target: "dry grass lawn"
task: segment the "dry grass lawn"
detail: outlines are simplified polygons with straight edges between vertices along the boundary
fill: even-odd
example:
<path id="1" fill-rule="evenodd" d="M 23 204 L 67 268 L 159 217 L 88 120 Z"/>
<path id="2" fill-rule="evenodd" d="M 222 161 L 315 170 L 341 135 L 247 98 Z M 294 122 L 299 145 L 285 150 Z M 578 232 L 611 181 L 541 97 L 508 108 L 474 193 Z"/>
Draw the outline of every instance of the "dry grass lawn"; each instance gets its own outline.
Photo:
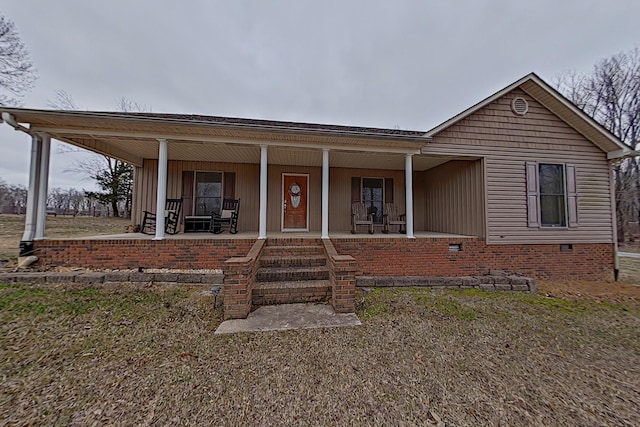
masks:
<path id="1" fill-rule="evenodd" d="M 130 224 L 130 219 L 106 217 L 95 217 L 47 216 L 46 220 L 45 231 L 46 237 L 76 237 L 123 233 L 126 226 Z M 24 215 L 20 215 L 0 214 L 0 260 L 15 259 L 18 253 L 20 240 L 24 230 Z"/>
<path id="2" fill-rule="evenodd" d="M 3 285 L 0 289 L 0 424 L 17 425 L 439 425 L 639 425 L 640 412 L 640 288 L 620 285 L 625 298 L 617 300 L 594 295 L 581 283 L 568 283 L 560 287 L 543 283 L 539 296 L 471 291 L 445 293 L 411 289 L 375 290 L 359 310 L 362 327 L 240 334 L 231 336 L 212 335 L 221 320 L 219 311 L 212 310 L 212 298 L 199 287 L 125 285 L 87 289 L 69 285 L 47 288 L 31 285 Z M 566 298 L 544 296 L 555 289 Z"/>

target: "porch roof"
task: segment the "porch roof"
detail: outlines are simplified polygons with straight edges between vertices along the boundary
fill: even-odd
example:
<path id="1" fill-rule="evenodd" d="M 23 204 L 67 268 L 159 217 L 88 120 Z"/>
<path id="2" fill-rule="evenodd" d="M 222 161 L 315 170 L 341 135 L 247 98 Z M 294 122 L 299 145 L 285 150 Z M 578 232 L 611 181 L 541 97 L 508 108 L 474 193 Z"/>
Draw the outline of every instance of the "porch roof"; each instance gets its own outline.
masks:
<path id="1" fill-rule="evenodd" d="M 169 160 L 195 160 L 210 159 L 223 162 L 257 163 L 259 159 L 259 146 L 263 144 L 284 149 L 319 151 L 320 147 L 352 152 L 396 154 L 408 153 L 419 154 L 421 148 L 429 139 L 420 131 L 262 120 L 212 116 L 156 113 L 138 113 L 46 110 L 11 108 L 0 108 L 4 120 L 18 129 L 28 133 L 43 132 L 58 140 L 140 166 L 144 158 L 155 159 L 158 155 L 158 138 L 170 141 Z"/>

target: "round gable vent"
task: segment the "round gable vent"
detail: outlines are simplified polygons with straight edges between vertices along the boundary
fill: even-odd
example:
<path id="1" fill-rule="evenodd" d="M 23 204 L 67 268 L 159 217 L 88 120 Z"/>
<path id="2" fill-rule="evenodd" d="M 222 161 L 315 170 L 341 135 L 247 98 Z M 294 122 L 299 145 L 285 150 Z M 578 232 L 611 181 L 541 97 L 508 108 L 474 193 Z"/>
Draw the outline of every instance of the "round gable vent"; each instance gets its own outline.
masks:
<path id="1" fill-rule="evenodd" d="M 528 111 L 529 107 L 527 102 L 524 98 L 520 97 L 517 97 L 512 100 L 511 107 L 513 113 L 520 116 L 524 116 Z"/>

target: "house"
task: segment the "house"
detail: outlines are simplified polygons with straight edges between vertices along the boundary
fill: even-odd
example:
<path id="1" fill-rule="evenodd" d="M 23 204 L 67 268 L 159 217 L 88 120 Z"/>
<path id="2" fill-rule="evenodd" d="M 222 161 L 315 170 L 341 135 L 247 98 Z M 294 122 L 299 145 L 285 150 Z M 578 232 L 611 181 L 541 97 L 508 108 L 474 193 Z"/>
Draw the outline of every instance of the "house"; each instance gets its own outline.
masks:
<path id="1" fill-rule="evenodd" d="M 611 280 L 615 266 L 616 229 L 613 208 L 611 163 L 629 154 L 630 149 L 534 74 L 530 74 L 427 132 L 175 114 L 62 111 L 2 108 L 2 118 L 10 125 L 33 136 L 28 208 L 22 247 L 23 255 L 33 247 L 43 265 L 67 265 L 81 263 L 85 266 L 99 268 L 171 267 L 176 268 L 225 268 L 226 275 L 255 278 L 256 261 L 267 242 L 284 242 L 280 253 L 312 241 L 323 243 L 332 269 L 331 283 L 352 300 L 352 276 L 463 276 L 484 274 L 490 269 L 507 270 L 541 278 L 574 277 Z M 50 137 L 134 164 L 133 224 L 140 224 L 144 211 L 162 212 L 167 198 L 183 198 L 181 222 L 184 232 L 174 236 L 165 236 L 161 215 L 155 236 L 134 235 L 80 240 L 44 240 L 44 207 L 47 182 Z M 197 233 L 207 228 L 206 220 L 225 198 L 241 199 L 238 235 Z M 352 202 L 364 202 L 374 215 L 374 234 L 350 234 Z M 381 234 L 383 204 L 393 203 L 406 213 L 406 233 Z"/>

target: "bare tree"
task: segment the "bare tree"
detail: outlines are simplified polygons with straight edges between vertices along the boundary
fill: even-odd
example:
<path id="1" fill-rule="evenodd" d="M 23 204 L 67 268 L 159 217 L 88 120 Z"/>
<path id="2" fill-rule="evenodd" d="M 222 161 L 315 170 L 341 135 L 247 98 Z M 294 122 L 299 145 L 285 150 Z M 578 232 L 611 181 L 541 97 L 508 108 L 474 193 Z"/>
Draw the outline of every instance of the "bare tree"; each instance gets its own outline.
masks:
<path id="1" fill-rule="evenodd" d="M 90 193 L 90 198 L 110 206 L 113 217 L 130 216 L 131 209 L 133 182 L 133 167 L 125 162 L 103 155 L 93 154 L 75 162 L 67 171 L 78 173 L 88 177 L 96 182 L 102 191 Z M 57 90 L 54 100 L 49 100 L 48 105 L 52 108 L 63 110 L 72 110 L 77 108 L 72 96 L 64 90 Z M 150 107 L 131 100 L 126 97 L 122 97 L 116 101 L 118 110 L 124 112 L 140 112 L 151 111 Z M 64 147 L 61 152 L 80 151 L 74 147 Z"/>
<path id="2" fill-rule="evenodd" d="M 0 90 L 0 105 L 8 106 L 11 105 L 20 105 L 21 99 L 27 91 L 33 88 L 37 75 L 36 71 L 32 63 L 28 52 L 24 44 L 20 38 L 17 30 L 13 22 L 0 15 Z"/>
<path id="3" fill-rule="evenodd" d="M 627 52 L 623 52 L 597 62 L 591 74 L 581 74 L 574 71 L 565 73 L 556 79 L 556 86 L 575 104 L 633 149 L 640 149 L 640 49 L 636 48 Z M 618 238 L 620 242 L 635 238 L 630 232 L 629 223 L 635 222 L 640 223 L 640 158 L 629 158 L 614 164 L 616 217 Z"/>
<path id="4" fill-rule="evenodd" d="M 21 185 L 10 185 L 0 178 L 0 213 L 15 213 L 19 214 L 24 213 L 26 208 L 27 196 L 27 188 Z"/>

